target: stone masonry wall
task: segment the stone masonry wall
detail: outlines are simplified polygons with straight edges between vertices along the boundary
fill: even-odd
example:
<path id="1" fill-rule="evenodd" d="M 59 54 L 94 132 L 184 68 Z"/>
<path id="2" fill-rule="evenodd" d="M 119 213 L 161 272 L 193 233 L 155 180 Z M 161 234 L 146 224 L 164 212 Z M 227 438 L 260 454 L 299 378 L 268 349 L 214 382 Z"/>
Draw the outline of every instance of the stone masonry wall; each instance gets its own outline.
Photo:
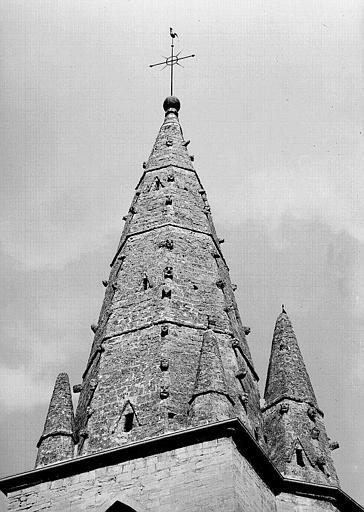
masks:
<path id="1" fill-rule="evenodd" d="M 91 512 L 105 512 L 117 500 L 130 506 L 137 512 L 305 512 L 338 512 L 337 508 L 329 501 L 283 493 L 275 496 L 248 461 L 240 454 L 231 438 L 222 438 L 132 460 L 40 484 L 11 493 L 8 495 L 9 512 Z"/>
<path id="2" fill-rule="evenodd" d="M 248 464 L 243 459 L 240 463 L 239 487 L 245 491 L 236 491 L 237 481 L 234 475 L 236 468 L 235 458 L 243 458 L 236 451 L 235 444 L 229 439 L 224 438 L 217 440 L 205 442 L 95 470 L 67 478 L 44 483 L 12 493 L 9 497 L 9 511 L 46 512 L 79 512 L 87 510 L 93 512 L 105 512 L 110 505 L 117 500 L 132 507 L 138 512 L 257 512 L 276 511 L 274 494 L 270 493 L 254 471 L 244 471 Z M 257 489 L 264 488 L 264 502 Z M 268 508 L 261 508 L 262 503 L 266 504 Z"/>
<path id="3" fill-rule="evenodd" d="M 327 501 L 301 496 L 298 496 L 286 493 L 281 493 L 277 498 L 277 512 L 338 512 L 337 507 L 331 503 Z"/>

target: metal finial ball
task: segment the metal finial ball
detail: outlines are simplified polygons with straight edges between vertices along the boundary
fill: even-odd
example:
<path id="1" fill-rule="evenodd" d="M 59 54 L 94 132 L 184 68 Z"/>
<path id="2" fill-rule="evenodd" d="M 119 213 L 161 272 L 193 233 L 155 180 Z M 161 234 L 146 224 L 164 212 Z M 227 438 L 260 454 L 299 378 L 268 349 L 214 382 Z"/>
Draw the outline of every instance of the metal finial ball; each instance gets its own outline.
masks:
<path id="1" fill-rule="evenodd" d="M 174 109 L 178 112 L 180 109 L 180 102 L 178 98 L 174 96 L 169 96 L 164 100 L 163 107 L 164 111 L 166 112 L 170 109 Z"/>

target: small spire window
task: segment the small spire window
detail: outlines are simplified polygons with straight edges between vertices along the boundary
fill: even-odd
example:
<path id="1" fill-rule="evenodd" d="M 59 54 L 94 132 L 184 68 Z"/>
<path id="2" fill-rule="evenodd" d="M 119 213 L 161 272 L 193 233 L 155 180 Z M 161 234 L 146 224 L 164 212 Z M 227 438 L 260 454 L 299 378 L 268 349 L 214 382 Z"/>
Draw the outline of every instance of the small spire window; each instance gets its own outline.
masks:
<path id="1" fill-rule="evenodd" d="M 129 432 L 133 429 L 134 413 L 132 412 L 129 413 L 125 414 L 124 425 L 124 432 Z"/>
<path id="2" fill-rule="evenodd" d="M 296 448 L 296 461 L 298 466 L 304 467 L 305 465 L 303 457 L 303 454 L 302 449 L 298 448 Z"/>

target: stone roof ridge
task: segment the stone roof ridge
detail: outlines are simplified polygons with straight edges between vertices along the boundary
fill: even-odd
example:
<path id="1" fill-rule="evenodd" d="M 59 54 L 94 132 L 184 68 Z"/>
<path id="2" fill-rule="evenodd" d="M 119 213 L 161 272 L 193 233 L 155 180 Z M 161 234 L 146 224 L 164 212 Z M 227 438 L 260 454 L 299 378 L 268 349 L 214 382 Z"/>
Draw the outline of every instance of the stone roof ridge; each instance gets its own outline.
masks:
<path id="1" fill-rule="evenodd" d="M 277 319 L 274 330 L 264 396 L 265 401 L 267 406 L 285 396 L 290 396 L 294 399 L 304 401 L 318 407 L 316 397 L 305 365 L 291 321 L 283 305 L 282 310 Z"/>
<path id="2" fill-rule="evenodd" d="M 165 119 L 160 129 L 151 153 L 145 167 L 146 170 L 150 170 L 168 165 L 173 165 L 187 169 L 193 170 L 192 160 L 188 153 L 187 148 L 188 142 L 184 140 L 182 129 L 179 122 L 178 113 L 180 107 L 180 103 L 178 99 L 174 97 L 167 97 L 163 105 L 165 112 Z"/>

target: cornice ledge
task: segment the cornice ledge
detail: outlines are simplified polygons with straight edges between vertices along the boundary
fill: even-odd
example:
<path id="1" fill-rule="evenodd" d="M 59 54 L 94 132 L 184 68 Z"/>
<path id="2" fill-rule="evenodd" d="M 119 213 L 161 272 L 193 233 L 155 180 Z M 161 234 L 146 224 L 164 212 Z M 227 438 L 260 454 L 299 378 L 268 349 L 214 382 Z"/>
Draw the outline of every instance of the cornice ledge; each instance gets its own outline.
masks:
<path id="1" fill-rule="evenodd" d="M 272 491 L 277 495 L 283 492 L 334 502 L 341 512 L 364 512 L 364 508 L 338 487 L 306 482 L 283 477 L 276 467 L 256 441 L 238 417 L 198 427 L 182 430 L 89 455 L 78 457 L 12 476 L 0 479 L 0 489 L 4 494 L 39 484 L 48 481 L 69 477 L 73 475 L 90 471 L 94 469 L 116 464 L 126 461 L 176 449 L 185 446 L 224 437 L 231 437 L 242 455 L 246 458 Z"/>

